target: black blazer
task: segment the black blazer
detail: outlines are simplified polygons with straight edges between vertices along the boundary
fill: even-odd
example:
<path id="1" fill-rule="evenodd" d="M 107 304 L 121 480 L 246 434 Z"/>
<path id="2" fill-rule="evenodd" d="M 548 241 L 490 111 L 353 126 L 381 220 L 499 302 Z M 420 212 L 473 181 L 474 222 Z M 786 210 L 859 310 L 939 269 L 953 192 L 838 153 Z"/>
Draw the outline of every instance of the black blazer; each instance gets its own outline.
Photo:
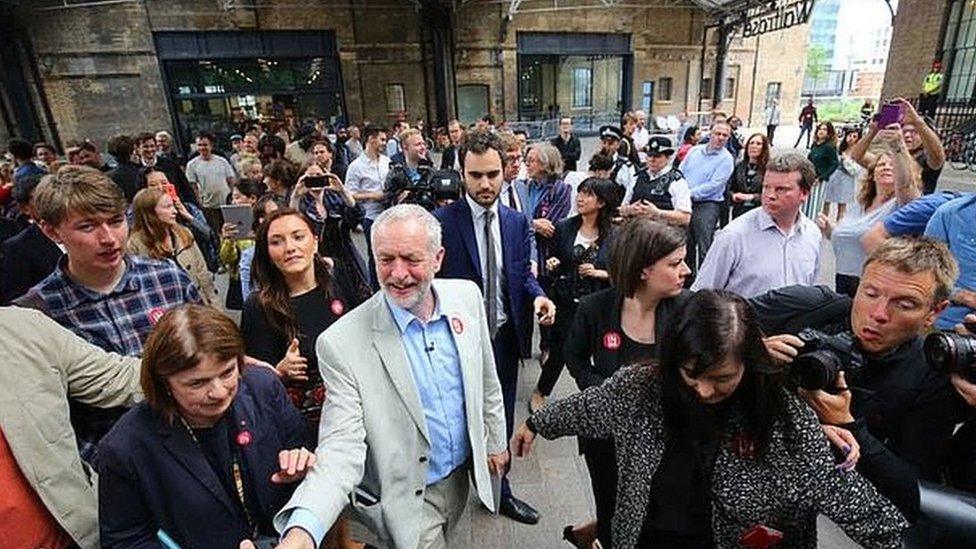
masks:
<path id="1" fill-rule="evenodd" d="M 157 531 L 162 528 L 182 547 L 236 548 L 249 534 L 236 497 L 227 492 L 202 451 L 193 441 L 179 421 L 171 425 L 144 403 L 127 412 L 99 444 L 99 508 L 102 547 L 157 547 Z M 262 524 L 270 524 L 272 517 L 288 500 L 297 484 L 272 484 L 269 477 L 278 470 L 278 451 L 302 446 L 315 449 L 304 419 L 288 400 L 283 386 L 271 370 L 260 366 L 244 368 L 235 400 L 228 411 L 233 437 L 244 430 L 237 427 L 244 424 L 251 437 L 250 443 L 236 447 L 241 452 L 245 481 L 261 512 L 254 520 Z"/>
<path id="2" fill-rule="evenodd" d="M 55 243 L 45 236 L 38 225 L 31 224 L 15 236 L 3 243 L 2 296 L 2 303 L 9 303 L 26 293 L 29 289 L 53 272 L 63 253 Z"/>
<path id="3" fill-rule="evenodd" d="M 443 151 L 442 156 L 440 168 L 442 170 L 453 169 L 454 167 L 455 159 L 457 155 L 457 149 L 454 145 L 450 145 Z"/>
<path id="4" fill-rule="evenodd" d="M 556 223 L 553 243 L 549 248 L 549 257 L 556 257 L 560 263 L 559 267 L 549 275 L 555 280 L 555 286 L 560 286 L 565 277 L 574 278 L 576 271 L 573 265 L 573 251 L 576 237 L 582 224 L 582 217 L 577 214 Z M 616 231 L 611 227 L 609 233 L 600 244 L 594 264 L 596 269 L 606 270 L 609 259 L 610 247 Z M 564 304 L 569 301 L 561 288 L 550 297 L 557 299 Z M 588 279 L 594 283 L 590 285 L 602 289 L 608 286 L 609 282 L 596 281 L 595 279 Z M 557 314 L 558 316 L 560 303 L 557 303 Z"/>
<path id="5" fill-rule="evenodd" d="M 567 367 L 581 390 L 601 384 L 623 365 L 618 362 L 619 349 L 609 349 L 603 344 L 605 335 L 610 332 L 621 332 L 621 316 L 623 296 L 613 287 L 582 297 L 565 342 L 564 353 Z M 664 337 L 664 332 L 670 319 L 681 303 L 692 294 L 688 291 L 683 291 L 680 295 L 661 301 L 655 313 L 655 341 L 660 342 Z"/>

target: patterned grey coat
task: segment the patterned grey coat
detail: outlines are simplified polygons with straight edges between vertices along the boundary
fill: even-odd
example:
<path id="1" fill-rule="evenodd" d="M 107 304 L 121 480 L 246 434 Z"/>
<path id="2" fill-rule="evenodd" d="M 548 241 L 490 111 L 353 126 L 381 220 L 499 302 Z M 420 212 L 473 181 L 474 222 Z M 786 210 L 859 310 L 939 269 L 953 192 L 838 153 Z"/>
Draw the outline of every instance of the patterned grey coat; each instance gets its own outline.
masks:
<path id="1" fill-rule="evenodd" d="M 813 412 L 793 394 L 786 394 L 786 416 L 774 425 L 769 447 L 763 457 L 745 457 L 735 454 L 729 441 L 720 444 L 711 475 L 712 537 L 718 547 L 737 547 L 740 536 L 758 524 L 784 532 L 782 547 L 816 547 L 816 517 L 819 512 L 833 520 L 855 541 L 866 547 L 901 547 L 901 532 L 909 526 L 893 505 L 877 493 L 871 484 L 856 472 L 842 473 L 834 469 L 834 460 L 828 443 Z M 663 419 L 660 380 L 653 366 L 639 365 L 621 369 L 603 384 L 546 406 L 533 416 L 533 423 L 539 434 L 548 439 L 571 435 L 614 439 L 618 470 L 618 491 L 612 527 L 613 545 L 620 549 L 635 547 L 643 525 L 650 495 L 652 478 L 661 461 L 667 438 Z"/>

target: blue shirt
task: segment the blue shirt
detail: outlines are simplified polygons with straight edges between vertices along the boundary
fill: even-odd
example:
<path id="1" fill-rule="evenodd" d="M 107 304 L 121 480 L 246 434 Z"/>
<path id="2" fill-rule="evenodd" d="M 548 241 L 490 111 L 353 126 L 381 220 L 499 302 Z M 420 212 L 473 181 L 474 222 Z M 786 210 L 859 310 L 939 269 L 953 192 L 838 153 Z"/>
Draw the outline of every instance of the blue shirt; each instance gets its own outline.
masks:
<path id="1" fill-rule="evenodd" d="M 16 183 L 22 178 L 33 175 L 45 175 L 49 172 L 47 172 L 32 161 L 30 161 L 16 168 L 13 173 L 12 180 Z"/>
<path id="2" fill-rule="evenodd" d="M 927 223 L 938 208 L 944 204 L 961 196 L 957 191 L 943 191 L 921 197 L 895 210 L 884 219 L 884 228 L 889 235 L 894 237 L 901 236 L 919 236 L 925 231 Z"/>
<path id="3" fill-rule="evenodd" d="M 724 201 L 726 186 L 734 170 L 734 159 L 727 149 L 723 148 L 713 151 L 708 149 L 708 145 L 698 145 L 691 148 L 680 165 L 680 169 L 688 184 L 693 202 L 701 202 L 705 201 L 720 202 Z"/>
<path id="4" fill-rule="evenodd" d="M 959 275 L 954 288 L 976 291 L 976 194 L 969 194 L 946 203 L 937 209 L 929 221 L 925 230 L 925 235 L 946 243 L 959 265 Z M 950 329 L 962 322 L 964 316 L 974 310 L 960 304 L 950 303 L 949 307 L 937 318 L 936 325 L 938 329 Z"/>
<path id="5" fill-rule="evenodd" d="M 440 311 L 435 294 L 435 308 L 429 321 L 425 324 L 410 312 L 393 303 L 387 297 L 386 302 L 400 332 L 413 377 L 424 412 L 431 444 L 427 473 L 427 485 L 431 485 L 448 476 L 452 471 L 466 462 L 470 454 L 460 358 L 451 331 L 449 318 Z"/>

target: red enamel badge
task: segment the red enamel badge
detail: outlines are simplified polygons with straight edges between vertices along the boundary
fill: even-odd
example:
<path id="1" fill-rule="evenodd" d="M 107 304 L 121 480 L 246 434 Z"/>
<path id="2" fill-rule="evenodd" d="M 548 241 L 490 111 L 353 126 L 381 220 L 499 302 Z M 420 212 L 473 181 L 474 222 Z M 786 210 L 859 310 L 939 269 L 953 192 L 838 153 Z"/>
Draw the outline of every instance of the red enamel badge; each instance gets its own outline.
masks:
<path id="1" fill-rule="evenodd" d="M 165 313 L 166 309 L 161 307 L 157 307 L 150 310 L 147 316 L 149 321 L 152 325 L 156 325 L 161 318 Z"/>
<path id="2" fill-rule="evenodd" d="M 244 447 L 249 445 L 252 440 L 252 436 L 250 432 L 246 430 L 239 432 L 236 438 L 236 443 L 240 446 Z"/>
<path id="3" fill-rule="evenodd" d="M 454 332 L 459 335 L 463 333 L 464 329 L 464 325 L 460 318 L 454 317 L 451 320 L 451 325 Z"/>
<path id="4" fill-rule="evenodd" d="M 606 332 L 603 338 L 603 344 L 606 349 L 612 351 L 619 349 L 622 343 L 622 338 L 619 333 L 614 331 Z"/>
<path id="5" fill-rule="evenodd" d="M 332 313 L 336 316 L 340 316 L 344 313 L 345 307 L 343 301 L 336 299 L 331 302 L 330 306 Z"/>

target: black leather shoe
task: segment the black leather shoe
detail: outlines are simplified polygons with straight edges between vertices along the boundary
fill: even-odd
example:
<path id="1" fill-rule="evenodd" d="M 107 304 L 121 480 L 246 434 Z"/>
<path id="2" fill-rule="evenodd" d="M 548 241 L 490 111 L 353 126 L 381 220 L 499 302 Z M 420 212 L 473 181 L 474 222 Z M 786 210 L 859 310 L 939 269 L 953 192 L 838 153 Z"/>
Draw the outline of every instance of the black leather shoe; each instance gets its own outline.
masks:
<path id="1" fill-rule="evenodd" d="M 540 516 L 536 510 L 524 501 L 518 499 L 513 496 L 503 499 L 500 503 L 499 513 L 516 521 L 521 523 L 533 525 L 539 522 Z"/>

